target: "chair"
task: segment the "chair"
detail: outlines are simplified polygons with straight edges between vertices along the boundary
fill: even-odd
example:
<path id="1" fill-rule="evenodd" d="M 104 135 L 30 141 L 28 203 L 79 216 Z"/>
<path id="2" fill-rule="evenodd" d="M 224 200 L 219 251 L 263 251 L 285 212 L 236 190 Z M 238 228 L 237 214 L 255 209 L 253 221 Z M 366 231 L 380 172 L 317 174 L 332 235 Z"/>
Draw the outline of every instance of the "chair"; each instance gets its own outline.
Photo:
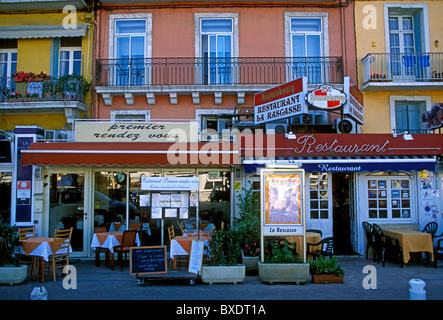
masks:
<path id="1" fill-rule="evenodd" d="M 24 228 L 19 228 L 19 237 L 20 241 L 22 241 L 26 239 L 30 239 L 35 238 L 35 228 L 33 227 L 28 227 Z"/>
<path id="2" fill-rule="evenodd" d="M 121 271 L 123 271 L 123 263 L 127 256 L 127 253 L 130 252 L 130 247 L 136 246 L 135 245 L 136 241 L 135 243 L 137 232 L 137 230 L 123 230 L 122 242 L 120 246 L 114 248 L 114 252 L 118 252 L 118 259 L 120 263 Z M 111 270 L 115 269 L 114 268 L 114 253 L 111 253 Z M 125 258 L 123 258 L 123 255 L 125 255 Z"/>
<path id="3" fill-rule="evenodd" d="M 404 267 L 403 256 L 402 248 L 400 247 L 399 240 L 383 234 L 381 237 L 381 241 L 383 245 L 382 254 L 382 266 L 385 267 L 385 262 L 387 257 L 390 261 L 399 260 L 402 268 Z"/>
<path id="4" fill-rule="evenodd" d="M 319 233 L 322 238 L 322 231 L 317 229 L 306 229 L 306 232 Z"/>
<path id="5" fill-rule="evenodd" d="M 185 227 L 183 221 L 179 221 L 181 222 L 178 222 L 180 230 L 181 230 L 183 236 L 184 233 L 185 235 Z"/>
<path id="6" fill-rule="evenodd" d="M 434 247 L 434 268 L 437 268 L 437 260 L 443 260 L 443 239 L 439 239 L 437 243 L 437 246 Z"/>
<path id="7" fill-rule="evenodd" d="M 432 238 L 433 241 L 435 237 L 440 237 L 435 235 L 438 229 L 438 223 L 436 222 L 429 222 L 424 228 L 422 232 L 429 233 L 431 234 Z"/>
<path id="8" fill-rule="evenodd" d="M 384 235 L 381 228 L 376 224 L 375 223 L 372 225 L 373 229 L 373 233 L 375 248 L 376 255 L 376 259 L 377 263 L 381 262 L 384 245 L 382 238 Z"/>
<path id="9" fill-rule="evenodd" d="M 69 265 L 69 259 L 71 238 L 72 236 L 73 229 L 72 227 L 69 229 L 64 229 L 58 230 L 57 228 L 54 232 L 54 240 L 52 248 L 53 254 L 49 257 L 49 261 L 48 266 L 49 267 L 48 272 L 52 264 L 53 272 L 53 277 L 54 283 L 56 280 L 56 269 L 63 268 Z M 57 264 L 62 264 L 58 267 Z"/>
<path id="10" fill-rule="evenodd" d="M 19 240 L 22 241 L 27 239 L 31 239 L 35 238 L 35 228 L 33 227 L 27 227 L 25 228 L 19 228 Z M 30 264 L 30 272 L 31 276 L 33 274 L 35 280 L 35 277 L 38 272 L 38 259 L 35 257 L 31 257 L 31 261 L 29 261 L 29 257 L 26 257 L 27 261 L 25 262 Z"/>
<path id="11" fill-rule="evenodd" d="M 365 221 L 362 223 L 366 236 L 366 259 L 368 259 L 368 255 L 369 247 L 372 247 L 373 251 L 373 261 L 375 262 L 377 258 L 376 253 L 376 247 L 374 235 L 374 230 L 373 226 L 369 223 Z"/>
<path id="12" fill-rule="evenodd" d="M 333 253 L 334 241 L 333 237 L 329 237 L 321 240 L 320 242 L 316 243 L 307 243 L 307 255 L 311 254 L 312 255 L 314 260 L 321 256 L 323 257 L 328 256 L 332 258 Z M 311 247 L 315 247 L 321 245 L 321 248 L 318 250 L 311 250 Z"/>

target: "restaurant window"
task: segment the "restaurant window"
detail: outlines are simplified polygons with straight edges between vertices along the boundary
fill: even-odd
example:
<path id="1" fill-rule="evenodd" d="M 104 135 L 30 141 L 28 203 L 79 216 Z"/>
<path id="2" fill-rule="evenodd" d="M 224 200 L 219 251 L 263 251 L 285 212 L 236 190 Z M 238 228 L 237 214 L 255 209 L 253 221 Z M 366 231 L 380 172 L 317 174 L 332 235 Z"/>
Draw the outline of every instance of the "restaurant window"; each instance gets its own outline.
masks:
<path id="1" fill-rule="evenodd" d="M 330 196 L 329 188 L 328 173 L 311 173 L 309 177 L 310 181 L 310 203 L 310 208 L 309 212 L 311 220 L 320 219 L 329 219 L 329 194 Z"/>
<path id="2" fill-rule="evenodd" d="M 0 222 L 6 223 L 10 223 L 11 221 L 11 194 L 12 176 L 12 172 L 0 172 L 0 193 L 2 196 L 2 201 L 0 201 Z"/>
<path id="3" fill-rule="evenodd" d="M 406 220 L 412 218 L 412 181 L 409 176 L 405 175 L 397 176 L 377 176 L 373 175 L 366 178 L 368 213 L 368 218 L 385 220 L 389 219 L 398 220 Z"/>

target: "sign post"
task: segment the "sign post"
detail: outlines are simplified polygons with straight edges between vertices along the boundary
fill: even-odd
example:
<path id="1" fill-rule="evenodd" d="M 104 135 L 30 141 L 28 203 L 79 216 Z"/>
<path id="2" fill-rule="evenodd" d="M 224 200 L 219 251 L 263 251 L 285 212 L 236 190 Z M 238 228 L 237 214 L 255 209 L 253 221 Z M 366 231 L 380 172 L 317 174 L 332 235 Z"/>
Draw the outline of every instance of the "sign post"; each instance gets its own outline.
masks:
<path id="1" fill-rule="evenodd" d="M 304 177 L 305 171 L 297 166 L 289 166 L 285 168 L 264 168 L 260 169 L 261 203 L 261 247 L 265 248 L 265 237 L 270 236 L 302 236 L 303 240 L 303 255 L 302 260 L 306 262 L 305 214 L 304 181 Z M 261 250 L 261 262 L 264 262 L 264 254 L 265 250 Z"/>

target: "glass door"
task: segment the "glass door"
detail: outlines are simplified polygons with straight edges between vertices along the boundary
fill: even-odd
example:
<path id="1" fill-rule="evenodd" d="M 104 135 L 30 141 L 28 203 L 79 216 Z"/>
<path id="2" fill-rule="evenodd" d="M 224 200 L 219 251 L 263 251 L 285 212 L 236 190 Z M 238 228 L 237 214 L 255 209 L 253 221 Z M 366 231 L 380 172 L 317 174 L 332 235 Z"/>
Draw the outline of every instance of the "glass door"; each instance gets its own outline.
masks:
<path id="1" fill-rule="evenodd" d="M 53 172 L 49 174 L 49 208 L 48 231 L 48 237 L 53 237 L 55 229 L 64 229 L 73 228 L 73 232 L 71 242 L 73 253 L 78 256 L 87 254 L 85 248 L 87 232 L 87 214 L 85 196 L 85 187 L 86 173 L 62 172 Z"/>

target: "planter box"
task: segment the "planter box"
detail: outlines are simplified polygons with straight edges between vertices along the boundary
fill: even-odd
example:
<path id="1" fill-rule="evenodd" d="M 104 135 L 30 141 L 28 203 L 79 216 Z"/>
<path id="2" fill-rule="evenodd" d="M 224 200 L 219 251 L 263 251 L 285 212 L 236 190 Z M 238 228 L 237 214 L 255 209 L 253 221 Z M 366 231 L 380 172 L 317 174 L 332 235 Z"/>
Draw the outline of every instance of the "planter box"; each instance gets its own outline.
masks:
<path id="1" fill-rule="evenodd" d="M 245 256 L 243 250 L 242 253 L 242 263 L 245 265 L 247 273 L 248 272 L 253 271 L 257 271 L 258 269 L 259 256 Z"/>
<path id="2" fill-rule="evenodd" d="M 310 267 L 309 263 L 290 263 L 286 264 L 270 263 L 263 263 L 259 262 L 258 265 L 259 275 L 260 279 L 264 282 L 269 282 L 271 285 L 275 282 L 294 282 L 297 284 L 303 283 L 308 281 L 310 277 L 309 271 Z"/>
<path id="3" fill-rule="evenodd" d="M 227 266 L 214 266 L 202 265 L 201 278 L 202 282 L 211 284 L 216 283 L 232 283 L 236 284 L 245 280 L 245 265 Z"/>
<path id="4" fill-rule="evenodd" d="M 339 276 L 332 274 L 324 274 L 316 275 L 312 274 L 312 283 L 320 284 L 321 283 L 343 283 L 344 277 L 344 275 Z"/>
<path id="5" fill-rule="evenodd" d="M 22 265 L 18 267 L 11 266 L 7 267 L 0 267 L 0 283 L 3 284 L 8 284 L 12 286 L 13 284 L 17 284 L 21 283 L 26 279 L 27 275 L 27 265 Z"/>

